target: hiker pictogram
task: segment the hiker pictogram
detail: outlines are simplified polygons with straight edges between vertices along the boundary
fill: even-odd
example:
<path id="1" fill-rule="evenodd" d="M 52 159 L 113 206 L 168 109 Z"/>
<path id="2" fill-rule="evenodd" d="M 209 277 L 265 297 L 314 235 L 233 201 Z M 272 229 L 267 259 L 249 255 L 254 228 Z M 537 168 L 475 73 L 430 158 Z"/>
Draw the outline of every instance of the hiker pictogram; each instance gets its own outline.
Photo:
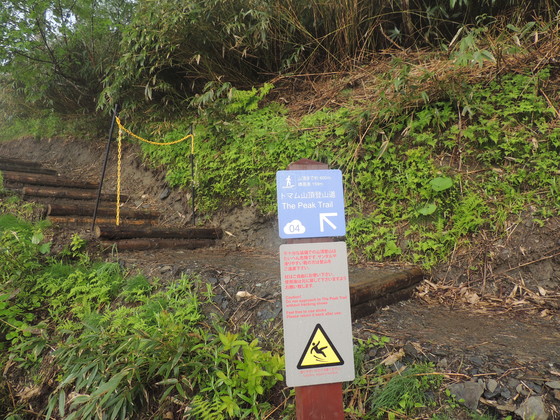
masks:
<path id="1" fill-rule="evenodd" d="M 338 351 L 330 339 L 321 325 L 317 324 L 314 329 L 301 357 L 297 366 L 297 369 L 303 369 L 343 365 L 344 362 Z"/>

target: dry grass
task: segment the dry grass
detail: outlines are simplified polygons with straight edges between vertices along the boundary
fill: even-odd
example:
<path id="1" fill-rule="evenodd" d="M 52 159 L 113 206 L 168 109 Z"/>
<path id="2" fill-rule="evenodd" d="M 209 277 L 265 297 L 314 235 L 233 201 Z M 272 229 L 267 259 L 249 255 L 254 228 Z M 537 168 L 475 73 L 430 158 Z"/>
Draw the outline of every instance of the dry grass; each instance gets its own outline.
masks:
<path id="1" fill-rule="evenodd" d="M 511 73 L 535 73 L 547 65 L 560 63 L 560 29 L 556 28 L 543 33 L 538 33 L 531 40 L 519 46 L 519 52 L 508 54 L 502 52 L 506 47 L 489 37 L 479 46 L 493 51 L 495 56 L 499 56 L 499 62 L 486 61 L 483 65 L 461 66 L 456 64 L 450 52 L 418 51 L 399 49 L 385 50 L 370 56 L 367 63 L 347 63 L 342 67 L 349 70 L 278 76 L 271 81 L 276 87 L 272 99 L 284 102 L 290 111 L 290 117 L 296 121 L 304 115 L 315 110 L 326 108 L 351 107 L 364 107 L 374 111 L 388 103 L 393 103 L 396 109 L 413 109 L 424 104 L 424 98 L 434 101 L 449 95 L 450 90 L 459 83 L 472 84 L 490 81 L 502 74 Z M 403 86 L 399 89 L 395 87 L 395 80 L 403 78 Z M 552 102 L 556 99 L 557 89 L 550 89 Z M 406 67 L 406 76 L 402 73 Z"/>

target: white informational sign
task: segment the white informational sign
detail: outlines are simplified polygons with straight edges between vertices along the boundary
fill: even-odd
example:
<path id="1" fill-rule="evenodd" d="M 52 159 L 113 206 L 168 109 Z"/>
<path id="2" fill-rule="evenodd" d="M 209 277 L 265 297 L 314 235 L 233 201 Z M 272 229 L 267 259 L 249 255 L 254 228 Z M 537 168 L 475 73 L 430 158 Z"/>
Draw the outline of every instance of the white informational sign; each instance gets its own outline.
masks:
<path id="1" fill-rule="evenodd" d="M 354 365 L 346 243 L 342 242 L 325 242 L 321 243 L 287 244 L 280 247 L 282 299 L 286 369 L 286 384 L 291 387 L 351 381 L 355 378 Z"/>

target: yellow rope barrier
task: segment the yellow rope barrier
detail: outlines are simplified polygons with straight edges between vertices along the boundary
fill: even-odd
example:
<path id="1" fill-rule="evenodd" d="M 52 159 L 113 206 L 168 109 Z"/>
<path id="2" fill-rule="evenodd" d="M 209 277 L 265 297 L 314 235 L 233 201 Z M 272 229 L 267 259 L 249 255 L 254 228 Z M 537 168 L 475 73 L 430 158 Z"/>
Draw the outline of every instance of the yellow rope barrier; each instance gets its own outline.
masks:
<path id="1" fill-rule="evenodd" d="M 123 126 L 119 118 L 120 117 L 115 117 L 120 130 L 122 130 L 131 136 L 139 140 L 153 145 L 164 146 L 173 145 L 184 141 L 191 137 L 192 141 L 192 150 L 194 155 L 194 135 L 190 134 L 178 140 L 170 142 L 156 142 L 145 139 L 135 134 Z"/>
<path id="2" fill-rule="evenodd" d="M 167 146 L 177 144 L 191 138 L 191 155 L 194 155 L 194 135 L 190 134 L 178 140 L 170 142 L 156 142 L 145 139 L 135 134 L 123 126 L 119 117 L 115 115 L 115 121 L 119 127 L 118 140 L 118 150 L 117 173 L 117 181 L 116 204 L 116 225 L 119 226 L 120 222 L 120 205 L 121 183 L 122 139 L 124 132 L 132 137 L 149 144 L 160 146 Z"/>
<path id="3" fill-rule="evenodd" d="M 122 136 L 123 131 L 119 128 L 118 137 L 118 149 L 117 172 L 117 180 L 116 203 L 116 221 L 115 219 L 116 226 L 120 226 L 120 205 L 121 183 L 121 172 L 122 150 L 122 140 L 123 134 Z"/>

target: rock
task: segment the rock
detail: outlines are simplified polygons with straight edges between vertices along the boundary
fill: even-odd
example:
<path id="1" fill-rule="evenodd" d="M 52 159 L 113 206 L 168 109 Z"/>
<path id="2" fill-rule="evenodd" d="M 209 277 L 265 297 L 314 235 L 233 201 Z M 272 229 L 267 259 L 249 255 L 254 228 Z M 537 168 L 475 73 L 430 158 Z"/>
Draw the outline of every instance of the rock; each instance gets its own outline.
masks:
<path id="1" fill-rule="evenodd" d="M 173 267 L 170 265 L 164 265 L 160 267 L 160 273 L 163 274 L 169 272 L 173 270 Z"/>
<path id="2" fill-rule="evenodd" d="M 490 393 L 494 393 L 497 387 L 498 387 L 498 383 L 497 381 L 493 379 L 489 379 L 486 384 L 486 388 Z"/>
<path id="3" fill-rule="evenodd" d="M 560 401 L 560 390 L 554 390 L 553 394 L 555 399 Z"/>
<path id="4" fill-rule="evenodd" d="M 440 359 L 437 363 L 437 367 L 444 369 L 447 369 L 449 364 L 447 358 L 442 358 L 444 359 Z"/>
<path id="5" fill-rule="evenodd" d="M 505 388 L 501 391 L 500 395 L 506 400 L 507 400 L 511 399 L 512 395 L 511 391 L 507 388 Z"/>
<path id="6" fill-rule="evenodd" d="M 519 416 L 524 420 L 548 420 L 549 416 L 546 409 L 542 396 L 533 396 L 526 399 L 514 413 Z"/>
<path id="7" fill-rule="evenodd" d="M 533 382 L 527 382 L 527 386 L 536 394 L 542 394 L 542 386 L 539 385 Z"/>
<path id="8" fill-rule="evenodd" d="M 560 390 L 560 381 L 550 381 L 545 383 L 547 387 L 552 388 L 550 389 Z"/>
<path id="9" fill-rule="evenodd" d="M 418 357 L 420 353 L 419 352 L 411 342 L 407 342 L 404 346 L 403 348 L 405 352 L 405 354 L 414 358 L 418 358 Z"/>
<path id="10" fill-rule="evenodd" d="M 493 400 L 500 396 L 503 390 L 501 390 L 503 389 L 499 387 L 492 391 L 493 392 L 486 390 L 484 393 L 484 398 L 488 399 L 489 400 Z"/>
<path id="11" fill-rule="evenodd" d="M 477 356 L 472 356 L 468 358 L 468 359 L 473 365 L 479 368 L 483 366 L 484 362 L 484 361 L 481 357 Z"/>
<path id="12" fill-rule="evenodd" d="M 478 406 L 478 402 L 484 391 L 484 388 L 479 384 L 475 382 L 465 382 L 463 383 L 453 384 L 449 386 L 449 390 L 455 397 L 459 401 L 466 407 L 472 410 L 476 410 Z"/>
<path id="13" fill-rule="evenodd" d="M 509 378 L 508 380 L 508 384 L 507 384 L 509 388 L 515 389 L 521 382 L 517 379 L 513 378 Z"/>
<path id="14" fill-rule="evenodd" d="M 164 200 L 168 198 L 171 193 L 171 191 L 170 189 L 166 187 L 161 193 L 159 197 L 160 200 Z"/>
<path id="15" fill-rule="evenodd" d="M 251 298 L 255 296 L 246 291 L 238 291 L 235 296 L 237 301 L 239 301 L 242 299 Z"/>

